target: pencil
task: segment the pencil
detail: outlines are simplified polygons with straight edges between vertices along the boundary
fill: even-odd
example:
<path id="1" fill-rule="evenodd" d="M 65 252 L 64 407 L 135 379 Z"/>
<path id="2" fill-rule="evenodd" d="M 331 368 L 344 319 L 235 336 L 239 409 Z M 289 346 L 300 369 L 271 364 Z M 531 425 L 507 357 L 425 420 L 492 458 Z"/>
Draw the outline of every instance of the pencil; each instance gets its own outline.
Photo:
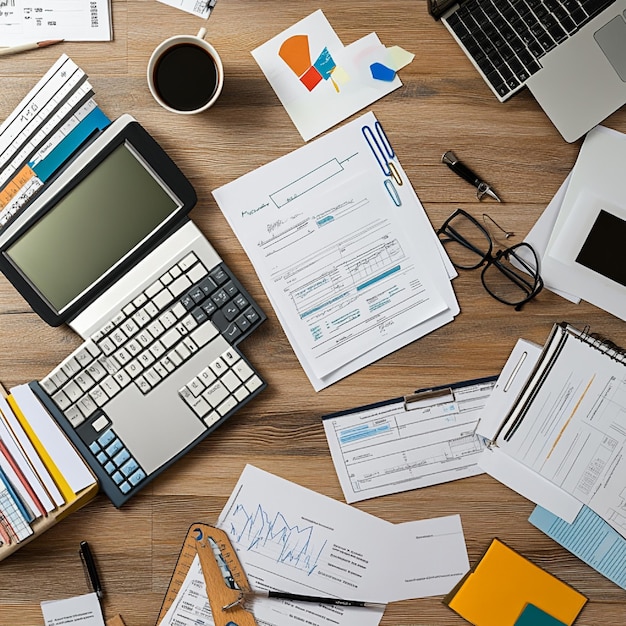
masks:
<path id="1" fill-rule="evenodd" d="M 47 40 L 39 42 L 29 43 L 17 45 L 9 47 L 0 48 L 0 56 L 3 56 L 18 53 L 24 51 L 47 47 L 48 46 L 63 42 L 63 38 L 58 40 Z"/>

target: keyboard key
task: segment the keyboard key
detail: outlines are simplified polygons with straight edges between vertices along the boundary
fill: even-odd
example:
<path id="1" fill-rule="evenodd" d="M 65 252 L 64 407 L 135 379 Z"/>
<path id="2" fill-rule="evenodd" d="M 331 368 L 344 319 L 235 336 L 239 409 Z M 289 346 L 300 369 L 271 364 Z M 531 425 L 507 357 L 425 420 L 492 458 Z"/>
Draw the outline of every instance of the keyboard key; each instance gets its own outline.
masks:
<path id="1" fill-rule="evenodd" d="M 215 409 L 229 394 L 228 390 L 224 386 L 220 381 L 217 381 L 208 388 L 203 392 L 202 397 Z"/>
<path id="2" fill-rule="evenodd" d="M 109 457 L 115 456 L 123 447 L 121 441 L 116 437 L 105 449 L 105 451 Z"/>
<path id="3" fill-rule="evenodd" d="M 191 268 L 187 274 L 192 283 L 195 283 L 201 280 L 208 273 L 204 267 L 201 263 L 197 263 L 196 265 Z"/>
<path id="4" fill-rule="evenodd" d="M 188 403 L 190 407 L 199 418 L 203 418 L 205 415 L 211 411 L 211 407 L 207 401 L 201 396 L 196 397 L 192 396 Z"/>
<path id="5" fill-rule="evenodd" d="M 167 307 L 171 302 L 174 296 L 179 294 L 174 293 L 173 288 L 177 281 L 175 281 L 168 287 L 170 288 L 165 288 L 155 296 L 152 300 L 153 304 L 161 311 Z"/>
<path id="6" fill-rule="evenodd" d="M 111 376 L 107 376 L 100 384 L 100 385 L 103 390 L 110 398 L 116 395 L 120 389 L 120 386 L 115 379 Z"/>
<path id="7" fill-rule="evenodd" d="M 257 375 L 255 375 L 245 383 L 246 388 L 250 390 L 250 392 L 254 392 L 257 389 L 262 385 L 262 381 L 260 379 Z"/>
<path id="8" fill-rule="evenodd" d="M 145 293 L 147 299 L 153 299 L 158 293 L 163 292 L 164 286 L 159 279 L 146 288 Z"/>
<path id="9" fill-rule="evenodd" d="M 89 394 L 98 407 L 102 407 L 109 399 L 109 397 L 103 390 L 100 386 L 95 386 L 89 393 Z"/>
<path id="10" fill-rule="evenodd" d="M 230 411 L 236 407 L 237 401 L 234 396 L 229 396 L 217 409 L 218 413 L 222 416 L 226 415 Z"/>
<path id="11" fill-rule="evenodd" d="M 48 395 L 52 395 L 57 389 L 57 387 L 53 380 L 49 377 L 47 377 L 41 381 L 41 384 L 44 389 Z"/>
<path id="12" fill-rule="evenodd" d="M 229 370 L 222 376 L 221 381 L 231 393 L 240 386 L 241 386 L 241 382 L 237 376 L 233 371 Z"/>
<path id="13" fill-rule="evenodd" d="M 121 369 L 113 375 L 114 380 L 120 385 L 121 389 L 122 388 L 126 387 L 132 380 L 125 370 Z"/>
<path id="14" fill-rule="evenodd" d="M 175 328 L 173 328 L 164 333 L 160 338 L 160 340 L 166 349 L 168 349 L 175 345 L 181 338 L 180 332 Z"/>
<path id="15" fill-rule="evenodd" d="M 130 457 L 130 452 L 125 448 L 123 448 L 114 456 L 113 461 L 118 468 L 127 461 Z"/>
<path id="16" fill-rule="evenodd" d="M 146 476 L 144 471 L 140 469 L 139 469 L 129 477 L 128 480 L 131 485 L 135 486 L 145 478 Z"/>
<path id="17" fill-rule="evenodd" d="M 210 277 L 215 281 L 218 286 L 226 282 L 229 278 L 229 277 L 225 270 L 220 267 L 218 267 L 210 272 Z"/>
<path id="18" fill-rule="evenodd" d="M 68 408 L 65 412 L 65 416 L 71 424 L 73 428 L 76 428 L 84 422 L 85 418 L 79 408 L 75 405 Z"/>
<path id="19" fill-rule="evenodd" d="M 242 358 L 234 365 L 233 369 L 240 379 L 243 382 L 247 381 L 254 373 L 252 369 Z"/>
<path id="20" fill-rule="evenodd" d="M 214 373 L 218 377 L 226 372 L 227 368 L 226 363 L 219 356 L 214 362 L 210 364 L 210 368 Z"/>
<path id="21" fill-rule="evenodd" d="M 115 439 L 115 433 L 111 430 L 107 430 L 97 439 L 97 443 L 103 448 L 107 446 Z"/>
<path id="22" fill-rule="evenodd" d="M 199 377 L 205 387 L 207 387 L 211 384 L 216 380 L 216 376 L 210 368 L 206 367 L 200 372 Z"/>
<path id="23" fill-rule="evenodd" d="M 169 289 L 173 296 L 177 297 L 190 288 L 192 283 L 186 275 L 182 275 L 171 283 Z"/>
<path id="24" fill-rule="evenodd" d="M 90 417 L 98 408 L 96 404 L 89 395 L 85 395 L 78 401 L 77 405 L 80 410 L 84 416 L 86 418 Z"/>
<path id="25" fill-rule="evenodd" d="M 218 331 L 214 325 L 210 322 L 207 322 L 195 329 L 190 335 L 191 339 L 200 347 L 204 346 L 207 343 L 218 335 Z"/>
<path id="26" fill-rule="evenodd" d="M 62 392 L 63 391 L 71 403 L 75 403 L 82 397 L 83 393 L 78 384 L 74 380 L 70 380 L 63 388 Z"/>
<path id="27" fill-rule="evenodd" d="M 135 459 L 132 458 L 124 464 L 120 469 L 123 475 L 127 477 L 129 476 L 139 469 L 139 467 Z"/>
<path id="28" fill-rule="evenodd" d="M 204 390 L 205 386 L 198 377 L 194 377 L 187 385 L 188 388 L 191 392 L 194 397 L 198 397 Z"/>
<path id="29" fill-rule="evenodd" d="M 82 347 L 78 349 L 75 353 L 75 357 L 77 361 L 80 365 L 83 368 L 87 367 L 89 363 L 93 360 L 93 356 L 87 346 L 83 345 Z"/>
<path id="30" fill-rule="evenodd" d="M 179 261 L 178 266 L 183 272 L 187 271 L 189 269 L 199 261 L 195 253 L 189 252 L 183 259 Z"/>
<path id="31" fill-rule="evenodd" d="M 61 367 L 64 373 L 70 378 L 81 371 L 82 368 L 76 359 L 72 357 L 67 360 L 63 363 Z"/>

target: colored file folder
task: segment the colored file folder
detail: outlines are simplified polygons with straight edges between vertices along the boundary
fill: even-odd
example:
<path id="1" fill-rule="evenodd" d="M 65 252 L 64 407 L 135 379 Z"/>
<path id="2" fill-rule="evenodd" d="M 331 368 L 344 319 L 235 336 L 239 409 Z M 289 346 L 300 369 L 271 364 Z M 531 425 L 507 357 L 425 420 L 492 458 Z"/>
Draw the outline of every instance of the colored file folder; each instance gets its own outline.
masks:
<path id="1" fill-rule="evenodd" d="M 543 612 L 567 625 L 571 625 L 587 601 L 586 597 L 568 585 L 534 564 L 496 538 L 492 542 L 481 559 L 443 601 L 446 605 L 475 626 L 514 626 L 522 614 L 527 604 L 532 604 Z"/>

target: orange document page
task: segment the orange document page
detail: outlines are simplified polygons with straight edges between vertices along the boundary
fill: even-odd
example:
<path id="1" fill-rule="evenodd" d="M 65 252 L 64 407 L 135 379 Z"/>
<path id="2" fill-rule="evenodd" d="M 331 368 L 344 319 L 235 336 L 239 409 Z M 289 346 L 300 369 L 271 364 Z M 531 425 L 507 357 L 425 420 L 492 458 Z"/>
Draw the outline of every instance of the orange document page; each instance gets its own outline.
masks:
<path id="1" fill-rule="evenodd" d="M 531 603 L 545 612 L 568 625 L 572 624 L 588 599 L 568 585 L 534 564 L 496 538 L 492 542 L 483 557 L 476 565 L 444 600 L 445 604 L 475 626 L 513 626 L 527 604 Z"/>

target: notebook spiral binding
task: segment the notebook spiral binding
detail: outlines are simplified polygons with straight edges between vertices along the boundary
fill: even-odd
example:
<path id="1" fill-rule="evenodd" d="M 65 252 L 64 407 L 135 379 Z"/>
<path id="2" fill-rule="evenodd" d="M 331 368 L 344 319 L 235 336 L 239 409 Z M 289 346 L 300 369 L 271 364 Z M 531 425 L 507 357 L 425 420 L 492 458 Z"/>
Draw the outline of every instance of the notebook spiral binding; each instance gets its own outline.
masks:
<path id="1" fill-rule="evenodd" d="M 580 333 L 580 338 L 596 349 L 600 351 L 615 361 L 626 364 L 626 348 L 621 347 L 611 340 L 598 333 L 594 333 L 590 332 L 590 326 L 586 325 Z"/>

